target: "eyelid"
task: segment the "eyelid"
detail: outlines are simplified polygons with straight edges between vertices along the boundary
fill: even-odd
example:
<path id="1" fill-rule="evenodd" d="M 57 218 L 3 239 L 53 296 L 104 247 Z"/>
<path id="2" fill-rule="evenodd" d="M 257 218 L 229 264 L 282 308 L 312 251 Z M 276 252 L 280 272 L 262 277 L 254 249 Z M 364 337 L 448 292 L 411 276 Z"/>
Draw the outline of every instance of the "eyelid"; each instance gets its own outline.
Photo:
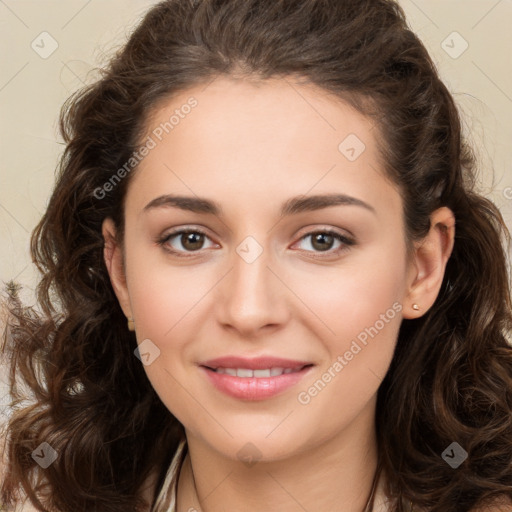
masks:
<path id="1" fill-rule="evenodd" d="M 314 234 L 319 232 L 323 233 L 327 233 L 336 234 L 341 236 L 347 239 L 355 242 L 355 237 L 349 230 L 340 228 L 334 227 L 330 225 L 324 225 L 321 224 L 317 225 L 310 225 L 300 230 L 298 236 L 301 240 L 304 236 Z"/>

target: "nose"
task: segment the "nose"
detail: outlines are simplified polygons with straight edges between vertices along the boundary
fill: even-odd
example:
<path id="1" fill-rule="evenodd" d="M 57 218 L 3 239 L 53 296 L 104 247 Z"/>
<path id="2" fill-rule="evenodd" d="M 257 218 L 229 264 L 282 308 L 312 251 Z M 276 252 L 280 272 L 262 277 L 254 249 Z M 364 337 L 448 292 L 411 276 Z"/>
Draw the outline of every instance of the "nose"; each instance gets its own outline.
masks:
<path id="1" fill-rule="evenodd" d="M 290 314 L 287 299 L 291 293 L 285 284 L 285 280 L 280 276 L 272 257 L 270 249 L 262 247 L 249 236 L 246 242 L 242 242 L 232 256 L 232 265 L 229 271 L 220 284 L 218 291 L 217 312 L 220 323 L 226 328 L 235 330 L 241 338 L 255 338 L 263 332 L 267 335 L 269 329 L 277 329 L 285 324 Z"/>

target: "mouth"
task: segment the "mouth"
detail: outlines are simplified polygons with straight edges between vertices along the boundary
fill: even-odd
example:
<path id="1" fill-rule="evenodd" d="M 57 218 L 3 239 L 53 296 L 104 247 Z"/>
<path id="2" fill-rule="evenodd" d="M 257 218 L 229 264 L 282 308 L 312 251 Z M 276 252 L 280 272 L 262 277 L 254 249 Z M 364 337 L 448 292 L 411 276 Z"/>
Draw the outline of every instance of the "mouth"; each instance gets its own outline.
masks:
<path id="1" fill-rule="evenodd" d="M 218 391 L 233 398 L 240 400 L 255 401 L 269 399 L 277 395 L 281 394 L 297 385 L 312 369 L 315 365 L 310 363 L 288 368 L 278 367 L 260 368 L 256 369 L 219 367 L 212 367 L 204 365 L 199 366 L 209 383 Z"/>
<path id="2" fill-rule="evenodd" d="M 304 365 L 300 365 L 292 368 L 273 367 L 262 369 L 234 368 L 219 367 L 215 368 L 202 365 L 206 369 L 216 373 L 229 375 L 233 377 L 250 378 L 262 378 L 277 377 L 284 374 L 297 373 L 306 368 L 313 366 L 313 364 L 308 364 Z"/>

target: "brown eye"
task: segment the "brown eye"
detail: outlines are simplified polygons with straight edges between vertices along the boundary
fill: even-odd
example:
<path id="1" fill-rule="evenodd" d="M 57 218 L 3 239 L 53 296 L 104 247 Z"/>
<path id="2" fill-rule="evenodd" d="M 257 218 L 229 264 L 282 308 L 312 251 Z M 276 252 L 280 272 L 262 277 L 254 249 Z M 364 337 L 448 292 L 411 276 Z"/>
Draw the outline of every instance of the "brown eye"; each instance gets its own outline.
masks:
<path id="1" fill-rule="evenodd" d="M 187 256 L 187 253 L 197 252 L 204 248 L 205 241 L 210 239 L 205 233 L 198 229 L 189 229 L 187 230 L 178 230 L 163 236 L 162 238 L 157 240 L 157 243 L 167 251 L 178 256 Z"/>
<path id="2" fill-rule="evenodd" d="M 332 230 L 323 230 L 308 233 L 301 238 L 300 242 L 310 239 L 309 246 L 304 250 L 313 254 L 318 253 L 329 253 L 326 255 L 337 255 L 349 249 L 349 247 L 355 245 L 355 241 L 352 239 Z M 334 246 L 338 241 L 338 247 Z"/>
<path id="3" fill-rule="evenodd" d="M 335 240 L 334 236 L 326 233 L 317 233 L 312 235 L 312 246 L 320 251 L 329 250 L 332 246 Z"/>
<path id="4" fill-rule="evenodd" d="M 183 247 L 188 250 L 194 251 L 202 248 L 204 241 L 204 236 L 202 233 L 194 232 L 187 232 L 180 235 L 179 239 Z"/>

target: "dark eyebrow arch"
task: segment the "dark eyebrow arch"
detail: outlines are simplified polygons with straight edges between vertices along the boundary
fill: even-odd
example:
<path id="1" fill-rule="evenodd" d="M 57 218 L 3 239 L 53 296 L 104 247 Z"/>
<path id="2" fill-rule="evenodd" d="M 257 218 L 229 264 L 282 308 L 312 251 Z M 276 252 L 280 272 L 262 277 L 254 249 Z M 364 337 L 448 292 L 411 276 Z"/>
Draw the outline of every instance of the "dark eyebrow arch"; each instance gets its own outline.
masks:
<path id="1" fill-rule="evenodd" d="M 326 194 L 328 195 L 299 196 L 291 198 L 282 205 L 280 216 L 286 216 L 306 212 L 313 211 L 329 207 L 341 205 L 353 205 L 362 207 L 376 214 L 375 208 L 363 201 L 354 197 L 343 194 Z M 162 207 L 174 207 L 195 213 L 210 214 L 217 216 L 222 216 L 222 208 L 216 202 L 203 198 L 197 197 L 166 194 L 157 197 L 151 201 L 144 207 L 143 212 Z"/>

